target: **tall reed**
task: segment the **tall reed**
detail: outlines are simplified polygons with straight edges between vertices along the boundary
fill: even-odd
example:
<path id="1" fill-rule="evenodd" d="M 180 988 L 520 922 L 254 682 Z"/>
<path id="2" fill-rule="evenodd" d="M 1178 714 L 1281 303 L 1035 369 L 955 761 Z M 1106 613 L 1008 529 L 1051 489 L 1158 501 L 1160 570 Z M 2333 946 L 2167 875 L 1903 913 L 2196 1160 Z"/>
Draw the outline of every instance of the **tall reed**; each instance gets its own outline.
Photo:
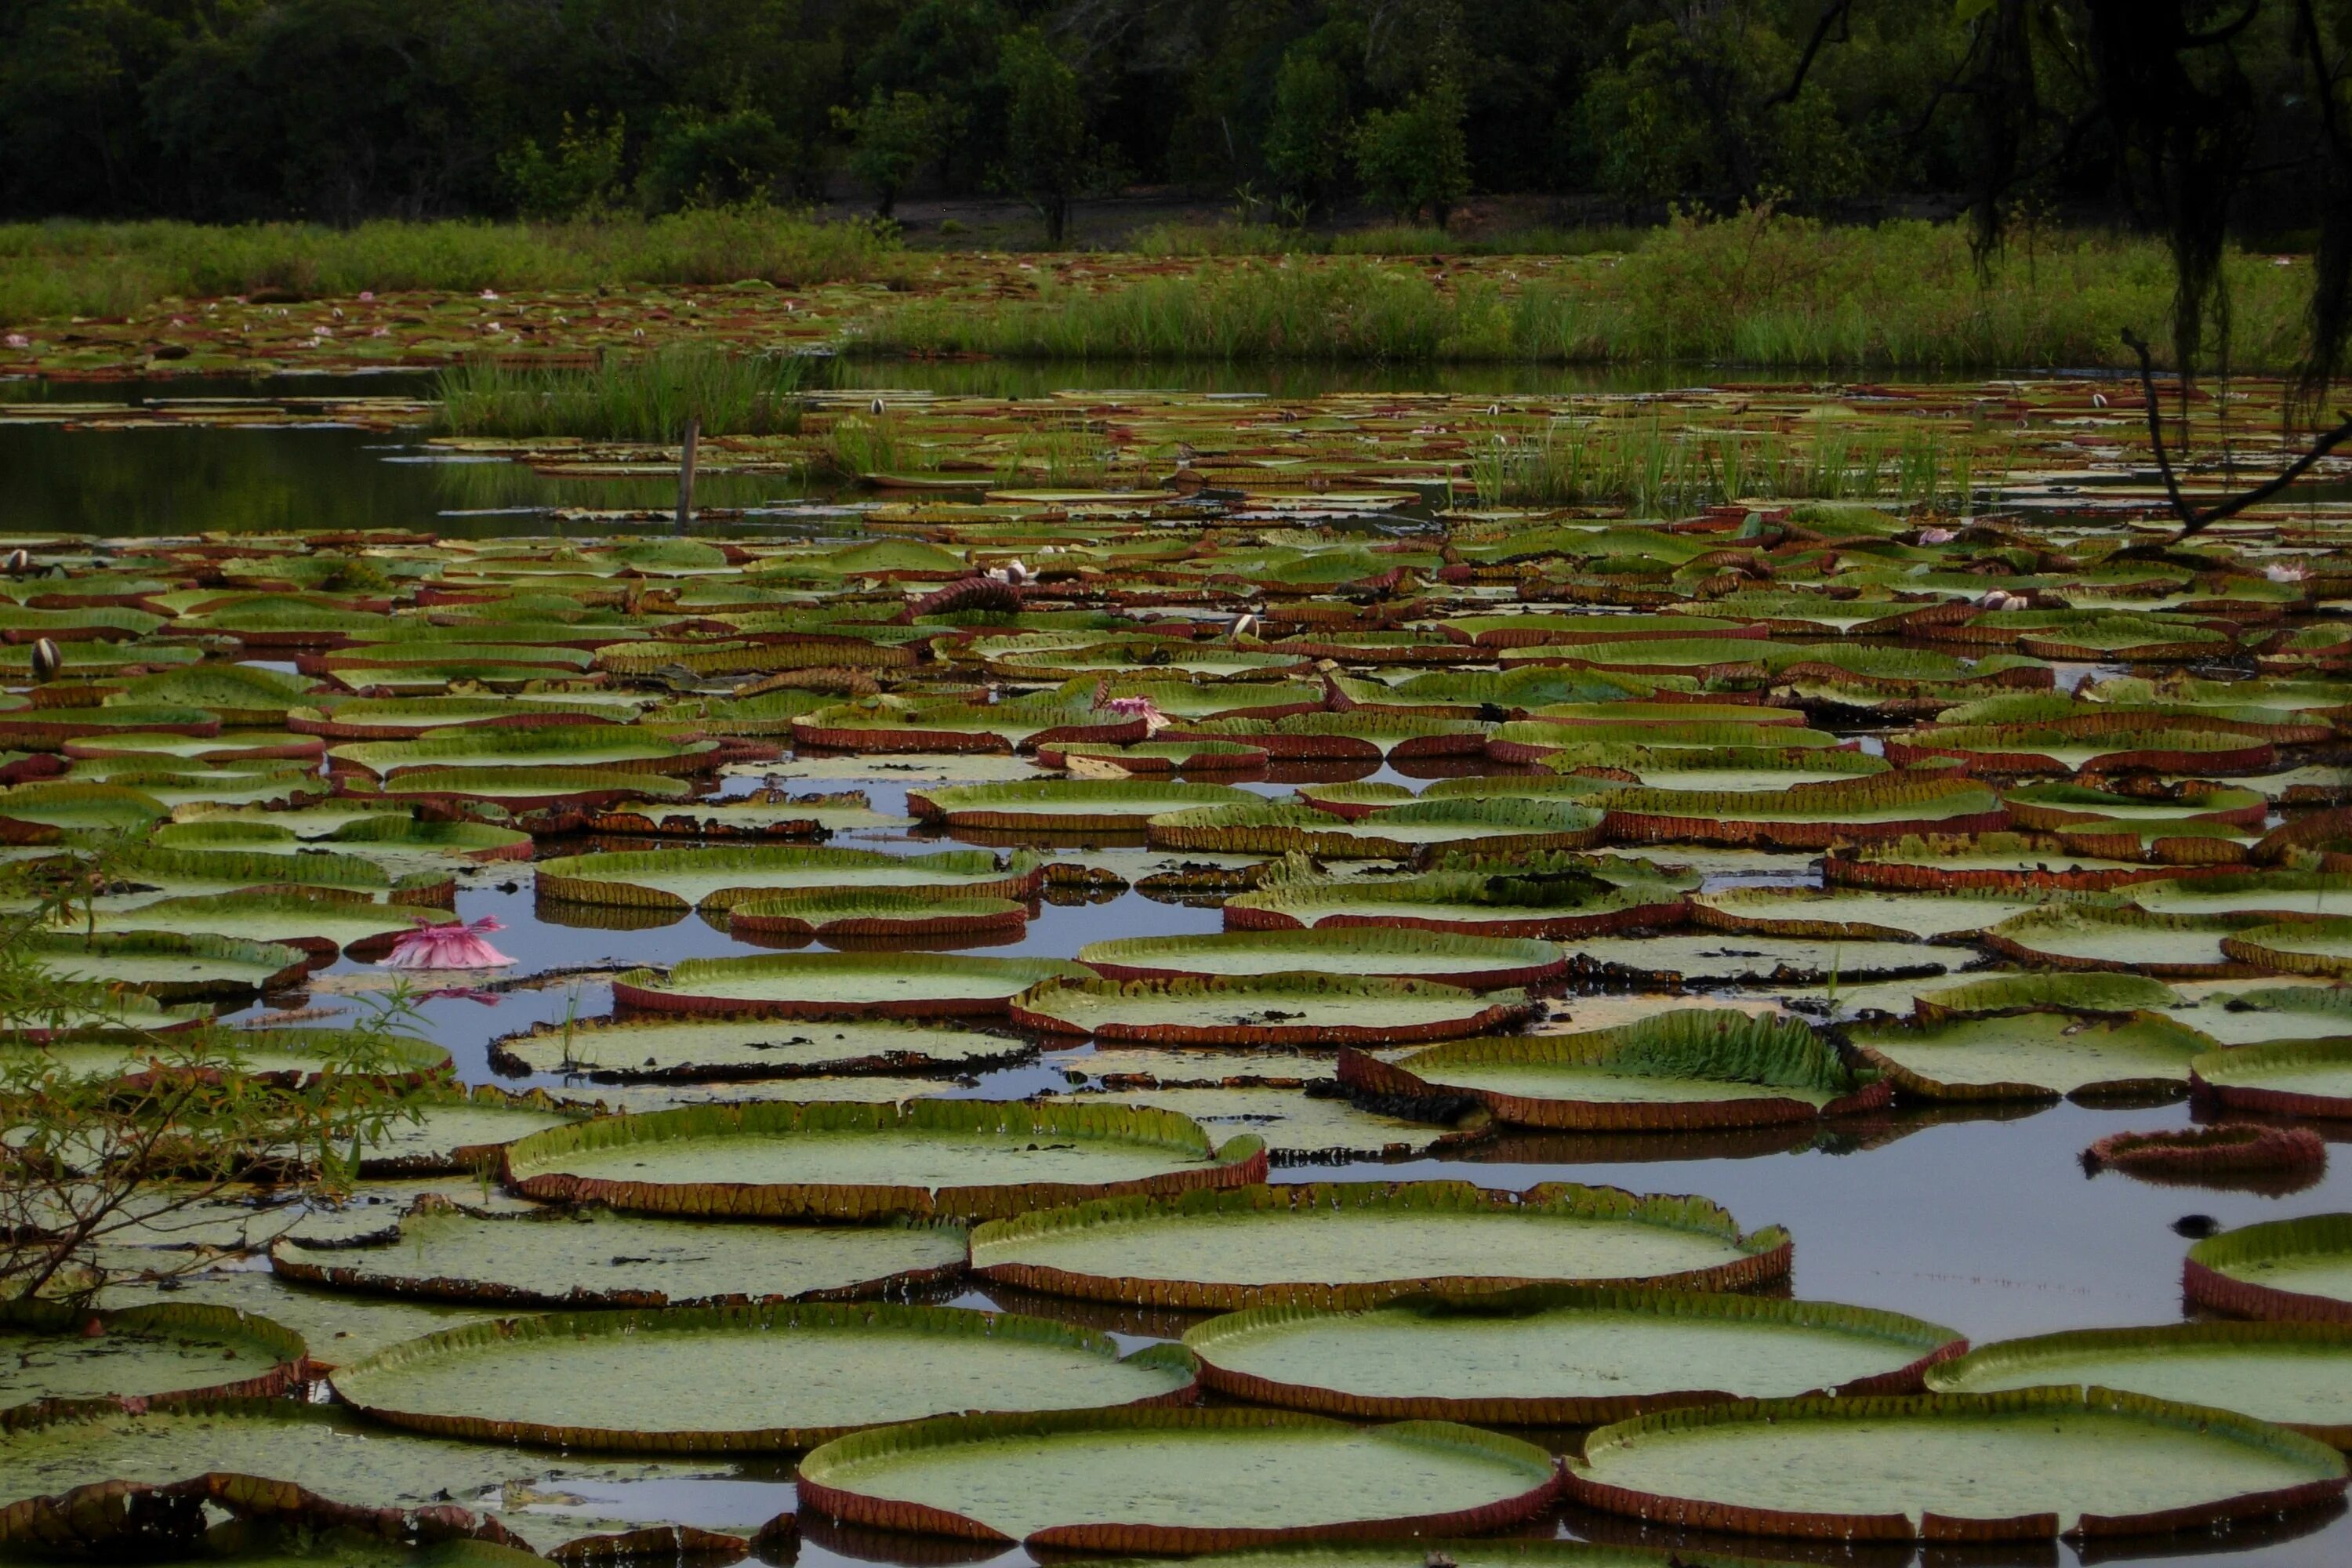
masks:
<path id="1" fill-rule="evenodd" d="M 490 360 L 470 359 L 437 374 L 438 427 L 446 434 L 513 437 L 563 437 L 667 443 L 680 439 L 689 418 L 709 437 L 797 433 L 803 412 L 799 395 L 809 381 L 809 359 L 791 354 L 748 355 L 687 342 L 633 356 L 608 355 L 594 370 L 509 367 Z"/>

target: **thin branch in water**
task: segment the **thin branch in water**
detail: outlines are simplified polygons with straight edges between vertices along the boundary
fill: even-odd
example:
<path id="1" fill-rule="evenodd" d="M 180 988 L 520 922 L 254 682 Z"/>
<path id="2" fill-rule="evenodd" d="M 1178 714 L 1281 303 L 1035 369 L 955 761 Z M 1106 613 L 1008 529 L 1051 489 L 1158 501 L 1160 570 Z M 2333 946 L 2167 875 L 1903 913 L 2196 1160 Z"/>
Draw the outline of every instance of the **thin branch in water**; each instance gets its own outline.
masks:
<path id="1" fill-rule="evenodd" d="M 2177 544 L 2213 523 L 2230 518 L 2284 491 L 2340 444 L 2352 437 L 2352 416 L 2347 416 L 2333 429 L 2318 437 L 2305 452 L 2273 479 L 2201 511 L 2191 505 L 2181 491 L 2162 437 L 2160 409 L 2148 344 L 2135 331 L 2126 328 L 2121 336 L 2137 357 L 2152 447 L 2173 510 L 2185 525 L 2170 542 Z"/>

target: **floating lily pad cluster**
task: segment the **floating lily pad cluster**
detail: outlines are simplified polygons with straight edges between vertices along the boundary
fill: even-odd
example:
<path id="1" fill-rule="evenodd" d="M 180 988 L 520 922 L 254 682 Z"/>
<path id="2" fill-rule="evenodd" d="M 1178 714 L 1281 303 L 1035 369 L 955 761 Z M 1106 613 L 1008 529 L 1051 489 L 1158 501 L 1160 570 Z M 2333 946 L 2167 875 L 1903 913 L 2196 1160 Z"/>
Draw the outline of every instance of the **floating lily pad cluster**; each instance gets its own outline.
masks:
<path id="1" fill-rule="evenodd" d="M 1028 410 L 977 398 L 877 413 L 821 397 L 803 442 L 864 417 L 900 444 L 838 538 L 452 540 L 415 533 L 26 541 L 0 594 L 0 848 L 40 875 L 108 874 L 26 951 L 90 1002 L 0 1041 L 135 1091 L 151 1068 L 127 1031 L 230 1017 L 251 1072 L 299 1083 L 334 1057 L 331 999 L 377 984 L 404 935 L 459 920 L 500 888 L 582 954 L 658 931 L 667 957 L 574 974 L 585 1007 L 502 1032 L 477 1073 L 424 1040 L 398 1066 L 429 1087 L 422 1110 L 362 1152 L 359 1197 L 252 1239 L 245 1210 L 206 1216 L 226 1268 L 1 1319 L 0 1552 L 115 1549 L 225 1509 L 255 1531 L 372 1531 L 386 1562 L 501 1563 L 520 1541 L 590 1562 L 751 1544 L 516 1500 L 704 1474 L 729 1455 L 795 1456 L 802 1521 L 1107 1554 L 1297 1549 L 1300 1561 L 1388 1563 L 1366 1541 L 1474 1537 L 1574 1505 L 1695 1531 L 1949 1542 L 2160 1532 L 2323 1504 L 2344 1489 L 2352 1405 L 2352 1215 L 2301 1214 L 2200 1239 L 2184 1263 L 2190 1300 L 2246 1321 L 2109 1329 L 1981 1346 L 1919 1318 L 1786 1295 L 1805 1224 L 1745 1223 L 1716 1199 L 1554 1181 L 1497 1186 L 1382 1167 L 1565 1138 L 1592 1162 L 1892 1141 L 1928 1118 L 2011 1114 L 2064 1098 L 2117 1120 L 2085 1161 L 2131 1179 L 2300 1191 L 2352 1118 L 2351 556 L 2319 513 L 2259 509 L 2184 542 L 2087 500 L 1964 516 L 1758 502 L 1665 521 L 1470 497 L 1471 434 L 1456 398 L 1103 396 Z M 1090 447 L 1084 476 L 1031 474 L 1012 447 L 1043 430 Z M 2019 417 L 2101 429 L 2130 420 L 2044 387 Z M 493 997 L 542 980 L 538 960 L 443 977 Z M 782 439 L 718 447 L 722 466 L 805 462 Z M 2185 1100 L 2191 1128 L 2129 1129 L 2128 1110 Z M 1525 439 L 1532 416 L 1495 404 L 1486 441 Z M 1561 1554 L 1455 1542 L 1449 1563 Z"/>

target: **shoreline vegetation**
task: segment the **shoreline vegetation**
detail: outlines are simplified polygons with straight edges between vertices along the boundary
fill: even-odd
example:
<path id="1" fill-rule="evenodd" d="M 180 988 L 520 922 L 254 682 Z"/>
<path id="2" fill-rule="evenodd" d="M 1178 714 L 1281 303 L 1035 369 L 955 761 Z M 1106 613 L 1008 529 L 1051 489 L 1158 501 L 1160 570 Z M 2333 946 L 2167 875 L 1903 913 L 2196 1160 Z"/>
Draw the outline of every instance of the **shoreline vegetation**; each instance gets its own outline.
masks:
<path id="1" fill-rule="evenodd" d="M 874 296 L 843 321 L 837 345 L 852 353 L 1069 360 L 1599 363 L 1666 360 L 1784 372 L 2129 368 L 2124 328 L 2159 337 L 2171 308 L 2173 271 L 2158 240 L 2074 231 L 2017 235 L 1980 274 L 1962 225 L 1906 221 L 1843 228 L 1759 208 L 1643 231 L 1591 230 L 1582 250 L 1576 231 L 1533 230 L 1517 253 L 1507 236 L 1441 250 L 1442 232 L 1408 229 L 1307 237 L 1324 250 L 1272 254 L 1279 229 L 1232 224 L 1146 230 L 1138 240 L 1164 269 L 1097 287 L 1016 256 L 911 250 L 888 225 L 734 206 L 653 218 L 549 225 L 379 222 L 341 231 L 284 224 L 209 228 L 176 223 L 0 225 L 0 322 L 13 327 L 125 315 L 208 297 L 310 300 L 408 291 L 581 290 L 632 285 L 718 287 L 753 278 L 787 287 L 866 284 Z M 2301 352 L 2312 272 L 2307 260 L 2232 251 L 2225 263 L 2233 324 L 2229 369 L 2256 374 L 2288 371 Z M 1414 249 L 1383 256 L 1354 252 L 1368 238 Z"/>

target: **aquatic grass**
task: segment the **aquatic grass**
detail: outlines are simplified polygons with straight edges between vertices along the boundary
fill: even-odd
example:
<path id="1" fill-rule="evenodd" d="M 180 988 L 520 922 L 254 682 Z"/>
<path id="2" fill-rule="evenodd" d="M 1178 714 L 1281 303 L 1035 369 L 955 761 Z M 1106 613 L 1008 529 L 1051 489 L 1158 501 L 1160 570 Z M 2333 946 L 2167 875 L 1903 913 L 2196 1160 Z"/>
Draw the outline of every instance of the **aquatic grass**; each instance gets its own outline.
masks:
<path id="1" fill-rule="evenodd" d="M 864 342 L 870 349 L 1064 359 L 1535 362 L 1707 361 L 1788 370 L 1825 367 L 2126 367 L 2121 331 L 2168 320 L 2173 280 L 2162 246 L 2154 240 L 2093 235 L 2042 237 L 2031 258 L 2001 256 L 1980 279 L 1961 226 L 1909 222 L 1844 229 L 1758 210 L 1723 220 L 1678 219 L 1623 255 L 1530 257 L 1526 266 L 1463 268 L 1450 276 L 1364 256 L 1248 258 L 1105 289 L 1048 281 L 1033 301 L 980 309 L 950 300 L 917 300 L 874 324 Z M 2311 269 L 2240 252 L 2229 259 L 2238 369 L 2277 371 L 2296 360 Z"/>
<path id="2" fill-rule="evenodd" d="M 809 359 L 793 354 L 745 355 L 702 344 L 682 343 L 638 355 L 608 355 L 594 369 L 518 368 L 488 359 L 470 359 L 437 373 L 438 427 L 444 434 L 527 438 L 552 437 L 669 443 L 682 438 L 688 419 L 696 419 L 705 436 L 790 434 L 799 431 L 803 409 L 798 395 L 809 381 Z"/>
<path id="3" fill-rule="evenodd" d="M 713 286 L 754 279 L 778 285 L 900 279 L 911 264 L 890 226 L 866 221 L 821 221 L 798 213 L 751 205 L 695 210 L 660 217 L 553 224 L 377 221 L 342 229 L 297 223 L 209 226 L 174 222 L 96 223 L 59 221 L 0 225 L 0 322 L 125 314 L 158 300 L 281 292 L 306 296 L 357 294 L 362 291 L 583 289 L 622 283 Z"/>
<path id="4" fill-rule="evenodd" d="M 1975 443 L 1951 441 L 1943 432 L 1827 426 L 1801 439 L 1776 431 L 1671 426 L 1654 416 L 1621 418 L 1562 416 L 1532 436 L 1496 431 L 1483 438 L 1472 455 L 1470 479 L 1481 505 L 1623 505 L 1639 515 L 1677 515 L 1733 500 L 1873 500 L 1964 510 L 1970 502 L 1979 469 Z"/>

